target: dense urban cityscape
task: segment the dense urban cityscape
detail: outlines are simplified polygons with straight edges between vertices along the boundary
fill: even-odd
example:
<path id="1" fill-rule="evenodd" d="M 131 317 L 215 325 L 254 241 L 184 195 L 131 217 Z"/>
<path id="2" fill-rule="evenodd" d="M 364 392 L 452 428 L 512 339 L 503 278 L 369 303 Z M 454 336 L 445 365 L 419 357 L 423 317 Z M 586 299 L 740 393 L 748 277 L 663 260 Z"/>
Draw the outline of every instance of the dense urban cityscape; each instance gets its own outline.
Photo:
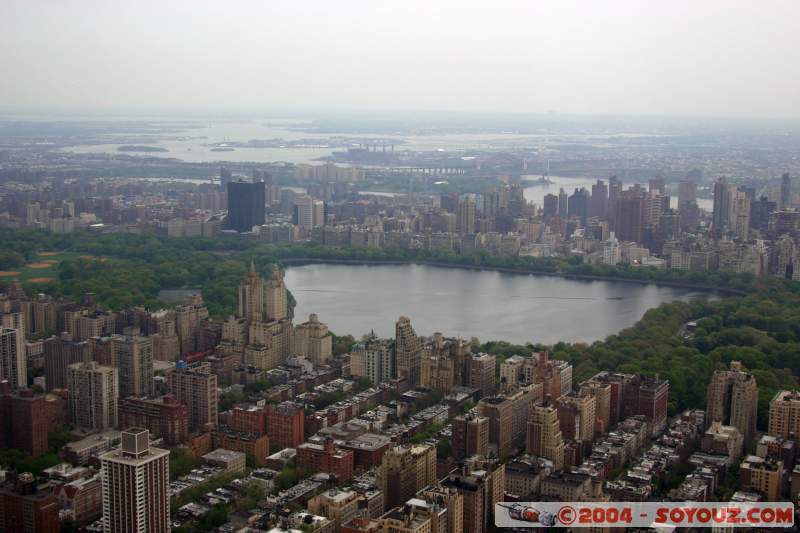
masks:
<path id="1" fill-rule="evenodd" d="M 711 213 L 697 207 L 697 180 L 679 179 L 676 209 L 662 177 L 626 188 L 613 176 L 590 187 L 545 194 L 542 205 L 527 201 L 520 183 L 503 183 L 480 194 L 368 196 L 351 192 L 365 170 L 328 164 L 295 169 L 307 192 L 275 185 L 267 169 L 244 175 L 223 165 L 218 179 L 196 185 L 116 179 L 45 178 L 36 184 L 5 179 L 2 200 L 5 231 L 0 366 L 2 373 L 2 464 L 7 468 L 0 515 L 8 532 L 21 522 L 31 531 L 57 531 L 65 524 L 90 531 L 253 530 L 459 532 L 492 530 L 495 503 L 521 501 L 774 501 L 797 498 L 800 467 L 794 469 L 799 395 L 771 384 L 772 397 L 766 399 L 755 376 L 733 351 L 711 367 L 704 403 L 671 400 L 671 382 L 656 374 L 603 370 L 578 381 L 570 361 L 552 357 L 552 347 L 528 345 L 488 354 L 474 339 L 417 336 L 410 317 L 398 317 L 393 338 L 334 336 L 320 316 L 296 317 L 279 265 L 249 262 L 229 314 L 209 313 L 201 293 L 188 293 L 177 306 L 112 308 L 109 291 L 67 299 L 62 289 L 73 268 L 86 269 L 114 259 L 66 251 L 77 243 L 63 237 L 124 239 L 151 235 L 168 245 L 183 239 L 212 243 L 221 248 L 292 244 L 311 257 L 321 249 L 414 251 L 447 260 L 500 257 L 537 262 L 546 258 L 645 272 L 735 273 L 730 287 L 796 278 L 798 223 L 790 174 L 759 192 L 724 178 L 714 180 Z M 703 320 L 687 320 L 674 335 L 690 345 Z M 61 250 L 35 248 L 41 241 Z M 703 282 L 701 277 L 667 279 Z"/>
<path id="2" fill-rule="evenodd" d="M 258 3 L 100 2 L 42 5 L 11 0 L 0 11 L 0 70 L 9 77 L 0 87 L 0 533 L 120 532 L 317 533 L 483 533 L 555 527 L 594 531 L 796 530 L 800 488 L 800 143 L 794 58 L 797 5 L 734 6 L 718 2 L 649 6 L 622 0 L 559 6 L 502 0 L 496 9 L 447 0 L 363 6 L 358 2 Z"/>

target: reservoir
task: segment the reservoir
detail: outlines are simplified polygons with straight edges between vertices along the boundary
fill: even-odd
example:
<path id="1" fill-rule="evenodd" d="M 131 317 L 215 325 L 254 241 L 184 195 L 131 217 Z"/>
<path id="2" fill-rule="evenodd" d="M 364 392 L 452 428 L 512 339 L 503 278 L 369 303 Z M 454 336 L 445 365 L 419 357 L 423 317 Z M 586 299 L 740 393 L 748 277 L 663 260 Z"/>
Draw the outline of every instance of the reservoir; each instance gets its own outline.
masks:
<path id="1" fill-rule="evenodd" d="M 527 342 L 551 344 L 561 341 L 590 342 L 604 338 L 634 324 L 647 310 L 665 302 L 710 297 L 711 293 L 689 289 L 615 281 L 588 281 L 546 276 L 419 265 L 364 265 L 310 264 L 286 268 L 285 282 L 297 301 L 295 324 L 305 321 L 310 313 L 314 313 L 338 335 L 351 334 L 357 338 L 371 330 L 381 337 L 394 337 L 394 323 L 400 315 L 408 315 L 417 334 L 427 336 L 439 331 L 448 336 L 466 338 L 477 337 L 480 341 L 501 340 L 522 344 Z"/>

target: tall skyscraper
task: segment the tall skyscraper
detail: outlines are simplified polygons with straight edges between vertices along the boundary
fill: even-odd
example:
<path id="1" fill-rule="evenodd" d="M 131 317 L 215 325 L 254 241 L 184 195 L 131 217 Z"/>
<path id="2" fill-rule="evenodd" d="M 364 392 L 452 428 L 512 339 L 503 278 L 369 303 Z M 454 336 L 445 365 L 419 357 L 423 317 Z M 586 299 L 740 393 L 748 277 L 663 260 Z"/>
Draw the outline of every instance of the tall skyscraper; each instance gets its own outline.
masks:
<path id="1" fill-rule="evenodd" d="M 244 363 L 262 369 L 271 369 L 285 362 L 290 353 L 293 329 L 291 318 L 289 318 L 287 290 L 280 270 L 275 265 L 266 284 L 260 277 L 251 262 L 250 270 L 241 283 L 239 289 L 239 313 L 243 320 L 243 338 L 238 339 L 239 335 L 235 335 L 237 343 L 244 342 Z M 224 337 L 230 338 L 230 327 L 227 327 Z M 235 327 L 237 322 L 230 325 Z"/>
<path id="2" fill-rule="evenodd" d="M 75 342 L 69 333 L 64 332 L 59 336 L 53 336 L 44 341 L 45 381 L 47 390 L 67 388 L 67 370 L 70 365 L 77 363 L 87 362 L 91 360 L 91 345 L 88 341 Z"/>
<path id="3" fill-rule="evenodd" d="M 421 343 L 416 335 L 408 317 L 401 316 L 396 324 L 395 347 L 395 359 L 397 367 L 397 378 L 407 378 L 410 386 L 414 387 L 420 384 L 421 368 Z"/>
<path id="4" fill-rule="evenodd" d="M 263 281 L 256 270 L 253 262 L 251 262 L 249 270 L 245 277 L 240 283 L 239 287 L 238 306 L 238 315 L 246 319 L 248 322 L 265 320 L 265 294 Z"/>
<path id="5" fill-rule="evenodd" d="M 265 184 L 261 181 L 256 182 L 230 181 L 227 186 L 228 198 L 228 212 L 225 223 L 225 228 L 241 232 L 250 232 L 254 226 L 259 226 L 265 224 Z"/>
<path id="6" fill-rule="evenodd" d="M 568 217 L 568 196 L 564 189 L 560 187 L 558 198 L 558 215 L 562 220 L 566 220 Z"/>
<path id="7" fill-rule="evenodd" d="M 295 198 L 294 203 L 294 216 L 293 214 L 294 223 L 306 232 L 310 231 L 314 228 L 325 224 L 325 207 L 323 202 L 308 195 L 300 195 Z"/>
<path id="8" fill-rule="evenodd" d="M 532 454 L 541 456 L 552 461 L 556 469 L 562 468 L 564 464 L 564 444 L 557 409 L 553 403 L 546 401 L 535 405 L 530 410 L 527 432 L 527 452 Z"/>
<path id="9" fill-rule="evenodd" d="M 570 218 L 580 218 L 584 225 L 588 214 L 590 194 L 585 188 L 576 188 L 573 194 L 569 196 L 568 203 L 568 214 Z"/>
<path id="10" fill-rule="evenodd" d="M 655 377 L 643 376 L 639 376 L 638 388 L 636 391 L 636 399 L 635 414 L 645 416 L 652 422 L 652 431 L 654 436 L 659 434 L 666 428 L 667 418 L 667 408 L 670 386 L 669 382 Z"/>
<path id="11" fill-rule="evenodd" d="M 287 289 L 284 280 L 283 275 L 277 265 L 274 264 L 265 288 L 266 321 L 282 320 L 288 317 L 288 302 Z"/>
<path id="12" fill-rule="evenodd" d="M 199 350 L 199 334 L 203 321 L 207 319 L 209 315 L 208 310 L 202 303 L 202 299 L 200 295 L 194 295 L 175 308 L 175 331 L 178 337 L 180 355 L 185 355 Z"/>
<path id="13" fill-rule="evenodd" d="M 720 178 L 714 184 L 714 193 L 712 223 L 712 230 L 715 235 L 719 237 L 724 233 L 729 224 L 730 206 L 731 201 L 730 188 L 727 182 L 724 178 Z"/>
<path id="14" fill-rule="evenodd" d="M 118 401 L 118 372 L 116 368 L 100 365 L 94 361 L 73 364 L 68 367 L 67 374 L 67 386 L 69 390 L 69 399 L 71 420 L 78 427 L 89 430 L 103 430 L 117 427 L 118 415 L 117 409 Z"/>
<path id="15" fill-rule="evenodd" d="M 587 381 L 580 384 L 579 395 L 589 395 L 595 397 L 595 436 L 606 433 L 609 429 L 611 424 L 611 412 L 610 408 L 611 392 L 611 384 L 598 381 Z"/>
<path id="16" fill-rule="evenodd" d="M 502 460 L 510 456 L 514 450 L 514 436 L 513 432 L 514 404 L 507 396 L 495 396 L 483 397 L 479 402 L 477 408 L 479 415 L 488 419 L 489 427 L 488 446 L 490 451 L 493 452 Z"/>
<path id="17" fill-rule="evenodd" d="M 777 206 L 776 202 L 772 201 L 766 196 L 760 196 L 758 199 L 751 203 L 751 227 L 760 231 L 767 231 L 769 227 L 770 214 L 777 210 Z"/>
<path id="18" fill-rule="evenodd" d="M 684 209 L 687 204 L 692 203 L 696 203 L 697 199 L 697 186 L 696 182 L 688 180 L 681 180 L 678 185 L 678 209 L 680 210 Z"/>
<path id="19" fill-rule="evenodd" d="M 788 209 L 792 207 L 792 201 L 791 180 L 790 176 L 788 172 L 783 172 L 781 182 L 780 205 L 780 209 Z"/>
<path id="20" fill-rule="evenodd" d="M 470 197 L 465 197 L 460 200 L 457 216 L 457 229 L 460 234 L 470 234 L 475 232 L 476 210 L 475 200 Z"/>
<path id="21" fill-rule="evenodd" d="M 565 438 L 581 441 L 585 444 L 590 444 L 594 441 L 595 431 L 595 425 L 597 417 L 596 410 L 596 398 L 590 394 L 579 394 L 571 393 L 560 398 L 554 402 L 558 411 L 561 431 Z M 574 416 L 564 417 L 561 416 L 564 411 L 568 412 Z M 568 417 L 572 424 L 564 424 Z"/>
<path id="22" fill-rule="evenodd" d="M 755 436 L 758 401 L 758 388 L 754 376 L 742 370 L 741 361 L 731 361 L 730 370 L 715 371 L 708 388 L 706 418 L 708 423 L 718 421 L 736 427 L 742 434 L 747 442 Z"/>
<path id="23" fill-rule="evenodd" d="M 167 388 L 170 394 L 189 409 L 190 431 L 201 430 L 208 426 L 215 428 L 218 424 L 218 401 L 217 376 L 211 370 L 210 363 L 195 363 L 189 366 L 184 362 L 179 362 L 174 371 L 169 373 L 167 377 Z"/>
<path id="24" fill-rule="evenodd" d="M 124 398 L 131 396 L 141 397 L 146 396 L 152 396 L 154 391 L 153 354 L 153 344 L 152 337 L 146 337 L 140 336 L 138 328 L 125 328 L 125 334 L 112 336 L 112 358 L 115 366 L 119 371 L 119 397 Z"/>
<path id="25" fill-rule="evenodd" d="M 27 369 L 24 351 L 20 352 L 20 346 L 19 342 L 20 330 L 0 327 L 0 380 L 6 380 L 15 387 L 23 387 L 27 386 Z"/>
<path id="26" fill-rule="evenodd" d="M 304 194 L 294 198 L 294 211 L 293 222 L 303 230 L 310 231 L 314 228 L 314 200 L 311 196 Z"/>
<path id="27" fill-rule="evenodd" d="M 731 203 L 730 225 L 735 236 L 741 241 L 747 241 L 749 236 L 751 209 L 751 203 L 746 193 L 738 190 L 732 192 Z"/>
<path id="28" fill-rule="evenodd" d="M 220 189 L 223 191 L 227 191 L 228 183 L 233 180 L 233 176 L 231 170 L 226 167 L 222 166 L 220 169 Z"/>
<path id="29" fill-rule="evenodd" d="M 527 202 L 524 196 L 524 188 L 518 184 L 512 184 L 508 190 L 509 197 L 508 198 L 508 208 L 509 214 L 513 217 L 517 217 L 522 216 L 524 210 L 527 204 Z"/>
<path id="30" fill-rule="evenodd" d="M 608 181 L 608 204 L 607 208 L 609 220 L 612 229 L 614 229 L 617 212 L 617 203 L 622 191 L 622 181 L 616 176 L 611 176 Z"/>
<path id="31" fill-rule="evenodd" d="M 165 533 L 170 531 L 169 472 L 169 451 L 149 446 L 149 431 L 142 428 L 130 428 L 121 433 L 121 447 L 100 456 L 102 483 L 103 505 L 103 530 L 108 533 Z"/>
<path id="32" fill-rule="evenodd" d="M 631 241 L 639 243 L 643 242 L 644 231 L 646 223 L 647 211 L 647 195 L 641 187 L 634 186 L 625 191 L 621 192 L 616 201 L 615 234 L 620 241 Z"/>
<path id="33" fill-rule="evenodd" d="M 282 273 L 277 266 L 273 266 L 270 276 L 266 284 L 256 271 L 253 263 L 251 263 L 250 270 L 240 284 L 239 289 L 239 316 L 246 318 L 248 322 L 264 322 L 285 319 L 288 315 L 288 301 L 287 291 Z"/>
<path id="34" fill-rule="evenodd" d="M 482 207 L 482 216 L 485 218 L 492 218 L 496 216 L 500 213 L 500 193 L 496 188 L 483 193 L 482 198 L 483 198 Z M 451 212 L 458 213 L 458 206 L 456 209 Z"/>
<path id="35" fill-rule="evenodd" d="M 0 313 L 0 330 L 5 329 L 3 328 L 17 330 L 16 341 L 16 354 L 17 362 L 9 361 L 16 370 L 17 378 L 15 385 L 19 383 L 17 386 L 27 386 L 27 362 L 25 356 L 25 352 L 26 338 L 30 329 L 29 324 L 32 320 L 26 317 L 26 311 L 16 311 L 14 312 Z M 2 370 L 0 370 L 0 380 L 4 379 L 2 376 Z"/>
<path id="36" fill-rule="evenodd" d="M 589 216 L 605 218 L 607 216 L 608 202 L 608 187 L 604 181 L 598 179 L 596 184 L 592 185 L 592 190 L 590 203 Z"/>
<path id="37" fill-rule="evenodd" d="M 552 220 L 558 216 L 558 196 L 553 194 L 548 194 L 544 196 L 543 205 L 543 216 L 546 221 Z"/>
<path id="38" fill-rule="evenodd" d="M 661 195 L 658 193 L 647 193 L 645 196 L 645 228 L 654 228 L 658 225 L 661 214 L 669 209 L 669 196 Z"/>

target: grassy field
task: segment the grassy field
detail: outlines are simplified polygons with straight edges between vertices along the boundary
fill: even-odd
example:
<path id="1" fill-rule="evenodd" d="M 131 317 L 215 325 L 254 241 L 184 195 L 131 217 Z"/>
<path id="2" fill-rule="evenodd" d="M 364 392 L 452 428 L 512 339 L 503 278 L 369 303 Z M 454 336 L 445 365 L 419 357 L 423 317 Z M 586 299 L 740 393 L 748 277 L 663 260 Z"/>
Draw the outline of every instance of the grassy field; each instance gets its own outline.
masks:
<path id="1" fill-rule="evenodd" d="M 20 268 L 14 270 L 0 271 L 0 280 L 17 280 L 22 282 L 35 283 L 45 283 L 58 279 L 58 274 L 57 267 L 60 262 L 67 259 L 74 259 L 81 256 L 79 254 L 71 252 L 54 252 L 42 251 L 37 254 L 36 260 L 31 262 Z"/>

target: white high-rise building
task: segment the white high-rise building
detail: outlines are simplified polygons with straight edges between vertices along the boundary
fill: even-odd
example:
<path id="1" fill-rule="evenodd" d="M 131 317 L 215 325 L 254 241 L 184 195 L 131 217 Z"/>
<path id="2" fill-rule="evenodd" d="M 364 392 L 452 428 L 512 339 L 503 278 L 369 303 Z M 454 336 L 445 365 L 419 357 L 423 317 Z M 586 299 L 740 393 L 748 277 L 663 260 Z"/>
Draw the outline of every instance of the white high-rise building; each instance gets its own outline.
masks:
<path id="1" fill-rule="evenodd" d="M 367 341 L 357 344 L 351 354 L 351 371 L 352 375 L 369 379 L 371 383 L 377 385 L 393 378 L 394 359 L 393 357 L 394 353 L 390 341 L 381 339 L 371 336 Z"/>
<path id="2" fill-rule="evenodd" d="M 169 451 L 149 446 L 149 430 L 141 428 L 131 428 L 121 432 L 121 445 L 118 449 L 108 452 L 100 457 L 102 482 L 103 506 L 103 531 L 111 533 L 165 533 L 170 531 L 169 470 Z"/>
<path id="3" fill-rule="evenodd" d="M 611 232 L 610 237 L 604 244 L 603 255 L 603 264 L 610 265 L 616 265 L 622 261 L 620 244 L 613 231 Z"/>
<path id="4" fill-rule="evenodd" d="M 295 204 L 296 224 L 303 230 L 309 231 L 315 227 L 320 226 L 325 224 L 325 207 L 324 202 L 315 199 L 308 195 L 301 195 L 295 198 Z"/>
<path id="5" fill-rule="evenodd" d="M 0 380 L 6 380 L 14 387 L 27 387 L 27 369 L 24 349 L 20 349 L 20 337 L 22 337 L 24 330 L 8 328 L 4 326 L 0 326 Z"/>

